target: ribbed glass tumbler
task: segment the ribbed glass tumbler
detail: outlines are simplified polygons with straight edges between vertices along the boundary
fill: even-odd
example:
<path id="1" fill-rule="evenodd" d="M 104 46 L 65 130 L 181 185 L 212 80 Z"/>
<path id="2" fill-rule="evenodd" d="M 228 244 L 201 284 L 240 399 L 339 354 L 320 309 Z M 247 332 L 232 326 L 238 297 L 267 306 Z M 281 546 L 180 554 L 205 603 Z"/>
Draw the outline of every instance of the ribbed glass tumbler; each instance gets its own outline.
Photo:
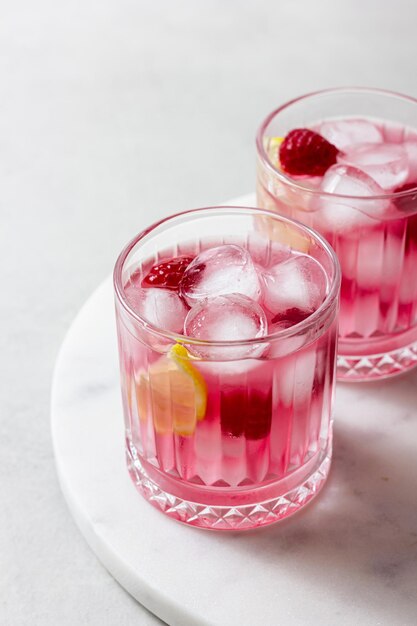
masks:
<path id="1" fill-rule="evenodd" d="M 338 379 L 348 381 L 363 381 L 388 377 L 405 371 L 417 365 L 417 283 L 414 273 L 417 266 L 417 100 L 397 94 L 373 89 L 336 89 L 310 94 L 282 105 L 268 116 L 260 127 L 257 138 L 258 167 L 257 172 L 257 201 L 259 206 L 298 220 L 321 233 L 330 243 L 338 255 L 342 272 L 341 301 L 339 332 Z M 288 175 L 279 160 L 280 141 L 292 131 L 301 128 L 312 129 L 333 142 L 338 150 L 337 161 L 323 176 Z"/>
<path id="2" fill-rule="evenodd" d="M 169 516 L 182 522 L 207 529 L 226 530 L 246 529 L 273 523 L 296 512 L 316 495 L 326 480 L 330 466 L 332 435 L 332 407 L 340 282 L 340 271 L 336 256 L 326 241 L 308 227 L 268 211 L 241 207 L 213 207 L 186 212 L 170 217 L 141 232 L 120 254 L 115 267 L 114 281 L 128 470 L 137 488 L 148 501 Z M 168 319 L 170 305 L 183 306 L 167 294 L 156 293 L 155 297 L 167 297 L 156 311 L 157 317 L 152 322 L 142 305 L 150 295 L 143 287 L 143 278 L 151 268 L 169 259 L 190 259 L 217 246 L 229 246 L 249 254 L 251 267 L 260 276 L 266 275 L 277 258 L 303 257 L 303 263 L 318 265 L 327 286 L 325 296 L 316 310 L 293 325 L 265 329 L 262 335 L 252 339 L 211 341 L 187 334 Z M 256 311 L 268 297 L 267 279 L 259 290 Z M 197 315 L 209 300 L 204 300 L 191 308 L 187 318 Z M 247 306 L 249 297 L 232 295 L 232 303 Z M 214 324 L 226 319 L 220 314 Z M 222 289 L 231 287 L 226 280 Z"/>

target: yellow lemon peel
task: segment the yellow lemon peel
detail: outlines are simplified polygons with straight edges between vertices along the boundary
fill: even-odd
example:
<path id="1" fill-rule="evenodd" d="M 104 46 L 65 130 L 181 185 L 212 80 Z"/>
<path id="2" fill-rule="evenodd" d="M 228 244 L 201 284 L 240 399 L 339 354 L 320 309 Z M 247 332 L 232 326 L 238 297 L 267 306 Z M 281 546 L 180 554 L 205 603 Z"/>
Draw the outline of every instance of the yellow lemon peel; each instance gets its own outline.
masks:
<path id="1" fill-rule="evenodd" d="M 162 357 L 148 368 L 147 373 L 142 372 L 137 383 L 136 394 L 140 418 L 147 419 L 143 415 L 144 411 L 151 416 L 157 434 L 169 434 L 173 432 L 183 436 L 190 436 L 194 434 L 197 422 L 205 417 L 207 402 L 207 388 L 205 380 L 199 371 L 191 362 L 191 357 L 185 347 L 180 344 L 175 344 L 166 356 Z"/>
<path id="2" fill-rule="evenodd" d="M 277 137 L 271 137 L 269 141 L 269 147 L 272 148 L 278 147 L 284 141 L 284 137 L 280 137 L 276 136 Z"/>

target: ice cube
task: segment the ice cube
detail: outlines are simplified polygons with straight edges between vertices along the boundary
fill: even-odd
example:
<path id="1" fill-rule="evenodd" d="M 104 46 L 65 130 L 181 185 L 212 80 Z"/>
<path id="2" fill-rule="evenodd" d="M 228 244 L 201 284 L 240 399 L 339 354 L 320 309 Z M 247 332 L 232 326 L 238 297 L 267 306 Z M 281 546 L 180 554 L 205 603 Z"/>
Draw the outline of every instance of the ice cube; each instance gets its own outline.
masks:
<path id="1" fill-rule="evenodd" d="M 190 306 L 206 298 L 235 293 L 239 293 L 255 300 L 259 298 L 261 291 L 260 283 L 256 269 L 248 251 L 238 245 L 228 244 L 211 248 L 203 251 L 190 263 L 183 276 L 180 286 L 181 293 Z"/>
<path id="2" fill-rule="evenodd" d="M 359 169 L 351 166 L 337 164 L 328 169 L 322 180 L 321 191 L 338 195 L 318 196 L 313 203 L 313 208 L 316 212 L 314 223 L 315 227 L 325 232 L 343 232 L 359 229 L 363 226 L 368 227 L 376 225 L 390 204 L 386 200 L 369 198 L 372 196 L 383 195 L 384 191 L 373 178 Z"/>
<path id="3" fill-rule="evenodd" d="M 264 297 L 264 303 L 271 314 L 271 323 L 277 325 L 277 330 L 298 323 L 320 306 L 326 294 L 327 288 L 327 278 L 320 264 L 311 257 L 304 255 L 297 255 L 282 263 L 276 265 L 264 275 L 265 284 Z"/>
<path id="4" fill-rule="evenodd" d="M 382 133 L 371 121 L 356 119 L 348 120 L 329 120 L 320 124 L 318 132 L 341 151 L 348 149 L 354 144 L 363 143 L 375 144 L 382 143 L 383 139 Z"/>
<path id="5" fill-rule="evenodd" d="M 183 332 L 184 321 L 188 311 L 188 308 L 178 294 L 174 291 L 161 288 L 139 288 L 133 284 L 125 287 L 126 298 L 133 309 L 148 322 L 161 329 L 179 333 Z"/>
<path id="6" fill-rule="evenodd" d="M 417 182 L 417 141 L 410 141 L 403 142 L 403 146 L 406 152 L 408 160 L 409 171 L 408 178 L 408 182 Z"/>
<path id="7" fill-rule="evenodd" d="M 241 294 L 229 294 L 206 299 L 198 303 L 188 312 L 184 325 L 185 335 L 207 341 L 235 341 L 262 338 L 267 332 L 267 323 L 266 316 L 261 306 L 255 301 Z M 218 347 L 190 344 L 188 350 L 204 358 L 223 360 L 252 358 L 261 354 L 264 348 L 262 344 Z"/>
<path id="8" fill-rule="evenodd" d="M 408 176 L 409 169 L 407 153 L 403 146 L 398 144 L 375 144 L 366 143 L 353 147 L 338 157 L 338 162 L 359 168 L 375 180 L 383 190 L 388 191 L 392 190 L 405 182 Z"/>

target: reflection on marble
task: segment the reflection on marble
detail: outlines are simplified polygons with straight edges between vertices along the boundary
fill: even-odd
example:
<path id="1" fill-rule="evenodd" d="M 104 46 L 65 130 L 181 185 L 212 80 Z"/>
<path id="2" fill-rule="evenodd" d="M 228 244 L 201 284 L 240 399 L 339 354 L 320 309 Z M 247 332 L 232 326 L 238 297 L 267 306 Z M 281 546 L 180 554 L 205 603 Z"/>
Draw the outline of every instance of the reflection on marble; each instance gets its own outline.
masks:
<path id="1" fill-rule="evenodd" d="M 417 370 L 389 381 L 352 386 L 341 385 L 337 388 L 333 467 L 327 484 L 318 499 L 292 518 L 267 529 L 223 535 L 182 526 L 157 512 L 136 493 L 125 468 L 111 284 L 109 279 L 85 305 L 65 340 L 56 369 L 52 411 L 53 440 L 62 488 L 83 534 L 108 569 L 130 593 L 168 623 L 178 626 L 202 624 L 235 626 L 319 624 L 325 626 L 361 624 L 365 625 L 414 626 L 417 622 Z"/>

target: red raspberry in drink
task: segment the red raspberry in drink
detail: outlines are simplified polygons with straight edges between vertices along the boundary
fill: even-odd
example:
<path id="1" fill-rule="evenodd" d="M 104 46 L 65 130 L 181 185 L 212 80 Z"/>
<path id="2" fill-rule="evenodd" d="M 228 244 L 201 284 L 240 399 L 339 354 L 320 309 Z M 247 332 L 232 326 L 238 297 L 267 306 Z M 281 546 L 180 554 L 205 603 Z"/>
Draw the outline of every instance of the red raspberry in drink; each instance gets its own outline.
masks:
<path id="1" fill-rule="evenodd" d="M 309 129 L 303 128 L 290 131 L 284 139 L 279 148 L 279 158 L 282 169 L 287 173 L 291 175 L 298 175 L 321 176 L 327 171 L 330 166 L 336 163 L 338 149 L 319 134 Z"/>
<path id="2" fill-rule="evenodd" d="M 180 256 L 160 263 L 152 267 L 143 279 L 142 284 L 143 287 L 156 287 L 177 290 L 184 273 L 188 266 L 193 261 L 192 257 L 186 256 Z"/>

